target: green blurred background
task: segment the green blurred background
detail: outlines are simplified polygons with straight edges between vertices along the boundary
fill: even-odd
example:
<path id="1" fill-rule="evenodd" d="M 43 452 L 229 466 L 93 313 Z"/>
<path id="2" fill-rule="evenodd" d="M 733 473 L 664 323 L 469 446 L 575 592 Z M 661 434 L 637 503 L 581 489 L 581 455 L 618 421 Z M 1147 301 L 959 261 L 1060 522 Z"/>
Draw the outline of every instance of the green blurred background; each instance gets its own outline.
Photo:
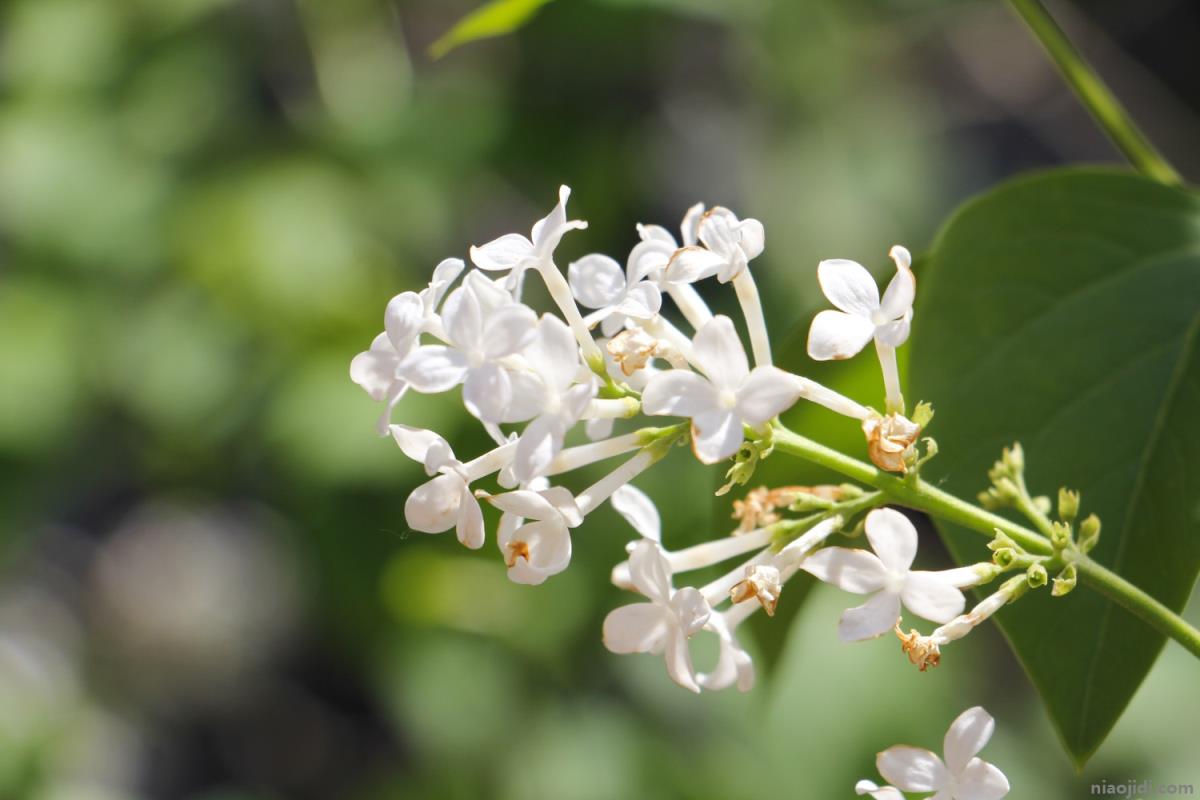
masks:
<path id="1" fill-rule="evenodd" d="M 899 741 L 938 748 L 947 723 L 968 705 L 985 704 L 1000 726 L 985 756 L 1008 772 L 1018 798 L 1085 797 L 1093 780 L 1200 783 L 1195 758 L 1200 722 L 1194 665 L 1172 644 L 1097 759 L 1075 775 L 1026 680 L 992 627 L 951 648 L 940 670 L 919 675 L 888 639 L 846 647 L 836 641 L 836 614 L 853 600 L 830 588 L 788 587 L 778 617 L 754 623 L 760 683 L 752 693 L 693 696 L 669 683 L 660 659 L 608 655 L 598 635 L 604 614 L 623 600 L 606 578 L 632 532 L 607 507 L 578 532 L 573 566 L 538 589 L 510 584 L 492 544 L 470 554 L 451 539 L 407 532 L 403 498 L 424 475 L 372 429 L 378 409 L 347 377 L 348 362 L 380 329 L 388 297 L 423 284 L 436 261 L 507 231 L 523 231 L 552 205 L 560 181 L 574 187 L 571 212 L 592 222 L 559 248 L 563 261 L 597 249 L 624 259 L 639 221 L 674 226 L 692 202 L 722 203 L 765 222 L 769 245 L 755 267 L 785 364 L 879 404 L 878 375 L 868 358 L 830 371 L 805 363 L 792 335 L 821 303 L 813 268 L 821 257 L 851 257 L 883 270 L 893 241 L 925 249 L 941 222 L 962 199 L 1030 167 L 1116 159 L 1003 3 L 920 0 L 558 0 L 519 33 L 429 60 L 425 48 L 475 5 L 471 0 L 17 0 L 0 5 L 0 792 L 3 800 L 219 800 L 441 798 L 850 797 L 855 779 L 875 776 L 873 753 Z M 1191 1 L 1055 3 L 1054 10 L 1184 175 L 1200 176 L 1200 77 L 1194 62 L 1200 15 Z M 641 483 L 663 506 L 670 548 L 728 530 L 729 499 L 709 499 L 718 477 L 679 452 Z M 396 418 L 442 431 L 462 454 L 483 443 L 456 404 L 409 396 Z M 798 410 L 795 422 L 820 440 L 862 447 L 854 428 L 822 411 Z M 770 484 L 822 479 L 776 459 L 759 476 Z M 928 564 L 945 561 L 926 528 Z"/>

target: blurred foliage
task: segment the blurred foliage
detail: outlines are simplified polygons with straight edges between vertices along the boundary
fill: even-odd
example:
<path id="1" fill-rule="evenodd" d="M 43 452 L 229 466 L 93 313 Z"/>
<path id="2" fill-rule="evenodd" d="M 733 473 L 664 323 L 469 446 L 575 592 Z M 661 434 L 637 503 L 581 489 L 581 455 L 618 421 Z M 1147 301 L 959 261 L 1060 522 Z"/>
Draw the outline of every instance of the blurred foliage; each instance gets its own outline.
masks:
<path id="1" fill-rule="evenodd" d="M 1112 155 L 1002 9 L 982 2 L 607 0 L 549 3 L 517 34 L 474 44 L 432 64 L 427 47 L 479 4 L 465 0 L 11 0 L 0 7 L 0 534 L 0 797 L 227 800 L 443 798 L 847 796 L 878 750 L 898 741 L 934 746 L 959 710 L 982 701 L 1000 720 L 991 755 L 1028 797 L 1082 793 L 1089 777 L 1186 779 L 1200 713 L 1174 690 L 1192 680 L 1170 651 L 1083 779 L 1047 748 L 1053 734 L 995 633 L 974 637 L 935 675 L 908 670 L 891 642 L 838 645 L 833 621 L 847 599 L 830 590 L 785 592 L 779 618 L 755 628 L 778 661 L 752 694 L 694 697 L 674 688 L 654 659 L 610 656 L 599 643 L 602 616 L 621 599 L 606 579 L 630 532 L 608 508 L 577 533 L 573 568 L 537 590 L 509 584 L 490 544 L 479 554 L 404 529 L 403 500 L 423 473 L 372 432 L 378 409 L 347 377 L 348 360 L 377 334 L 388 297 L 424 283 L 433 264 L 503 232 L 528 229 L 565 181 L 588 228 L 563 243 L 564 260 L 599 248 L 620 258 L 636 240 L 636 220 L 674 226 L 692 202 L 722 203 L 765 222 L 769 247 L 755 267 L 779 344 L 821 304 L 813 269 L 820 257 L 847 256 L 884 271 L 895 240 L 919 250 L 962 197 L 1026 167 Z M 666 543 L 677 548 L 730 526 L 728 498 L 708 500 L 720 477 L 678 451 L 643 484 L 668 506 Z M 406 397 L 397 416 L 441 431 L 465 454 L 484 444 L 465 414 L 439 399 Z M 1188 28 L 1186 3 L 1164 4 L 1127 38 L 1147 53 L 1167 53 Z M 881 391 L 869 362 L 818 368 L 795 356 L 785 364 L 878 404 Z M 800 408 L 790 421 L 826 442 L 855 446 L 858 430 L 819 409 Z M 774 459 L 758 477 L 773 484 L 822 480 Z M 1191 116 L 1167 103 L 1146 127 L 1187 131 Z"/>

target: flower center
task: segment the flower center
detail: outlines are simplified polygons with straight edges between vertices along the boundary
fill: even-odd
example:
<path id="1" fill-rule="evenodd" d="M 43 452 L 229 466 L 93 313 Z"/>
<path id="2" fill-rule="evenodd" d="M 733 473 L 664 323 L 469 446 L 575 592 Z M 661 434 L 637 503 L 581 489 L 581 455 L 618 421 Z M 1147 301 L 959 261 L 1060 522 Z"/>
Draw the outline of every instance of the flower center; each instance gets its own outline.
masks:
<path id="1" fill-rule="evenodd" d="M 878 308 L 871 313 L 870 320 L 877 327 L 886 324 L 891 321 L 882 308 Z"/>
<path id="2" fill-rule="evenodd" d="M 720 392 L 718 396 L 718 405 L 723 409 L 730 410 L 737 406 L 737 393 L 730 389 L 727 389 Z"/>
<path id="3" fill-rule="evenodd" d="M 903 590 L 907 576 L 907 572 L 901 572 L 889 571 L 885 579 L 883 589 L 891 594 L 898 594 Z"/>

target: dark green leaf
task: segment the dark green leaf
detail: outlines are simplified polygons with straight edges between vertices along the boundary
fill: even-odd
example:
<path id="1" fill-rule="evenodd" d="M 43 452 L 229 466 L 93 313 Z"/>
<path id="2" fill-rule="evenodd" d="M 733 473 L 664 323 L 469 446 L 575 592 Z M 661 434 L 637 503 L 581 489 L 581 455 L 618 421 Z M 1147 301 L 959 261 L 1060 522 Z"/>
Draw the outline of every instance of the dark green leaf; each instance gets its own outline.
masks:
<path id="1" fill-rule="evenodd" d="M 440 58 L 460 45 L 481 39 L 504 35 L 515 31 L 530 21 L 537 11 L 552 0 L 491 0 L 466 16 L 458 22 L 445 34 L 437 39 L 428 49 L 433 58 Z"/>
<path id="2" fill-rule="evenodd" d="M 1019 439 L 1025 447 L 1031 491 L 1054 496 L 1062 483 L 1083 491 L 1083 513 L 1098 512 L 1105 524 L 1094 558 L 1179 611 L 1192 591 L 1200 561 L 1200 359 L 1195 348 L 1200 322 L 1200 202 L 1194 194 L 1121 173 L 1071 170 L 1051 173 L 1012 182 L 970 203 L 947 224 L 921 274 L 912 346 L 910 395 L 934 401 L 938 413 L 931 432 L 942 443 L 942 454 L 928 466 L 929 478 L 968 498 L 986 486 L 985 471 L 1003 446 Z M 1039 591 L 999 614 L 999 623 L 1042 697 L 1065 746 L 1078 765 L 1090 757 L 1115 724 L 1162 649 L 1165 638 L 1125 611 L 1083 587 L 1059 600 Z M 963 563 L 985 558 L 981 536 L 942 526 L 948 544 Z"/>

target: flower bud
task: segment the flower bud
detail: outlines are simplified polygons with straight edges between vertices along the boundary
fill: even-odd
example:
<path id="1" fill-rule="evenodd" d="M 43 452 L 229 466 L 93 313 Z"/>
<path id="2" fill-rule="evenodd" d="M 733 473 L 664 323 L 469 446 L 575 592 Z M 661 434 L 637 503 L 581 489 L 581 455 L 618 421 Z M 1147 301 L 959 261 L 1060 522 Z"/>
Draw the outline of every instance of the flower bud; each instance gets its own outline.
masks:
<path id="1" fill-rule="evenodd" d="M 1010 448 L 1005 448 L 1002 455 L 1002 462 L 1015 474 L 1019 474 L 1023 472 L 1025 468 L 1025 461 L 1022 447 L 1019 442 L 1015 442 Z"/>
<path id="2" fill-rule="evenodd" d="M 1052 504 L 1050 498 L 1040 494 L 1039 496 L 1032 498 L 1032 504 L 1037 511 L 1044 516 L 1049 514 L 1052 509 Z"/>
<path id="3" fill-rule="evenodd" d="M 1083 553 L 1087 553 L 1091 551 L 1098 541 L 1101 529 L 1101 521 L 1094 513 L 1091 514 L 1080 523 L 1078 541 L 1079 548 Z"/>
<path id="4" fill-rule="evenodd" d="M 1080 501 L 1080 496 L 1079 492 L 1070 490 L 1065 487 L 1059 489 L 1058 500 L 1058 514 L 1061 519 L 1068 522 L 1074 520 L 1078 514 Z"/>
<path id="5" fill-rule="evenodd" d="M 1026 574 L 1026 579 L 1029 586 L 1033 588 L 1038 588 L 1047 584 L 1048 580 L 1048 573 L 1044 566 L 1040 563 L 1034 563 L 1028 568 Z"/>
<path id="6" fill-rule="evenodd" d="M 1068 593 L 1075 587 L 1077 580 L 1077 571 L 1076 567 L 1073 563 L 1067 565 L 1054 580 L 1051 594 L 1056 597 L 1064 595 Z"/>
<path id="7" fill-rule="evenodd" d="M 1002 547 L 995 550 L 993 554 L 993 560 L 995 564 L 1002 568 L 1006 568 L 1011 567 L 1018 555 L 1014 549 L 1007 547 Z"/>
<path id="8" fill-rule="evenodd" d="M 1053 522 L 1051 528 L 1051 543 L 1055 550 L 1061 550 L 1067 548 L 1071 543 L 1071 529 L 1070 525 L 1062 522 Z"/>

